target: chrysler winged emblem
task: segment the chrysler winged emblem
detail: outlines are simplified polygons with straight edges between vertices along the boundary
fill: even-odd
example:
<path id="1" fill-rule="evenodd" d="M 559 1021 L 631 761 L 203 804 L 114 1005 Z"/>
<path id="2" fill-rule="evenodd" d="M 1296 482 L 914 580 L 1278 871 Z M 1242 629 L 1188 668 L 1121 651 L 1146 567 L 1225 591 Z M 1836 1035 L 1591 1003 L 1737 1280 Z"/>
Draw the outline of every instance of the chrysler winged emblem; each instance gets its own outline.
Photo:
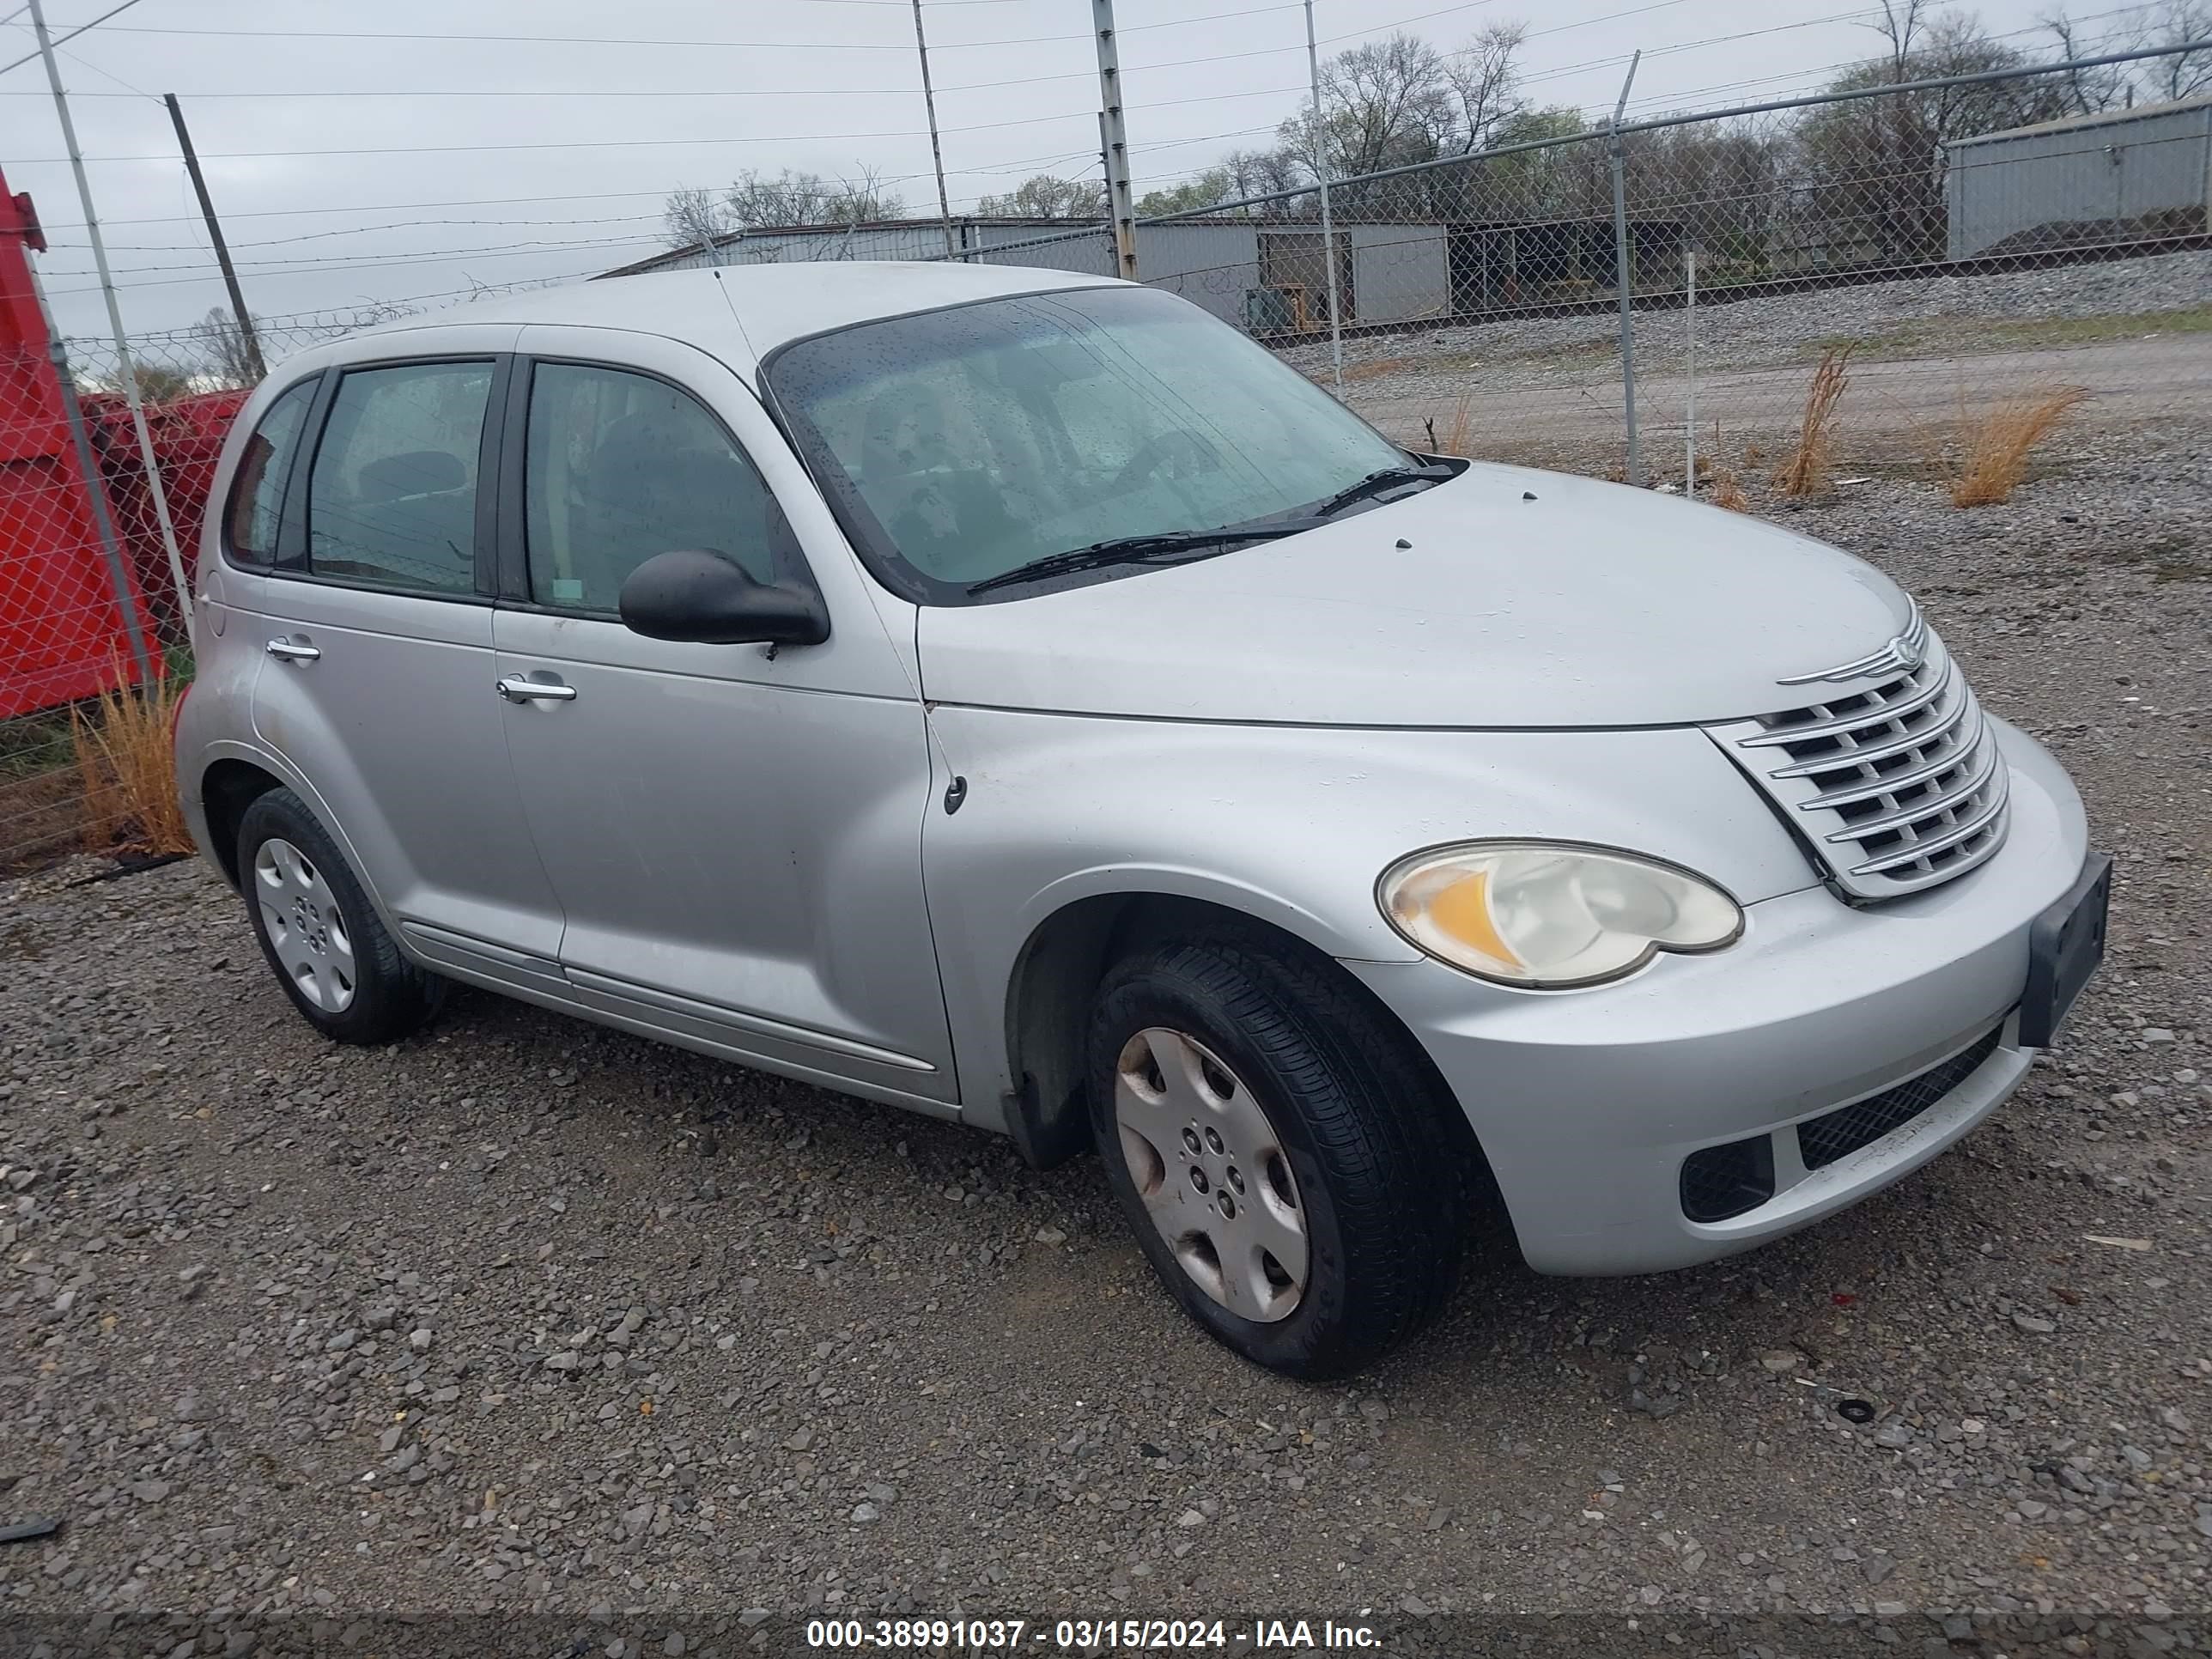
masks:
<path id="1" fill-rule="evenodd" d="M 1911 673 L 1921 667 L 1927 655 L 1929 631 L 1925 620 L 1914 602 L 1905 630 L 1868 655 L 1828 669 L 1781 679 L 1778 684 L 1788 685 L 1842 682 L 1899 672 Z"/>

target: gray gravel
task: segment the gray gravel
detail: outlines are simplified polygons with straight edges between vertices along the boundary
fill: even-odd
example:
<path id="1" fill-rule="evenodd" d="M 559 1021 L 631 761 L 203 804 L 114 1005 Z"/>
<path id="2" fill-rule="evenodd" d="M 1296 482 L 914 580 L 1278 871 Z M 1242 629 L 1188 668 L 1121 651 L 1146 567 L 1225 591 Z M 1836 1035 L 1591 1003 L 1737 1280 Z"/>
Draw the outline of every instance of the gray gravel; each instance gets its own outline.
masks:
<path id="1" fill-rule="evenodd" d="M 1786 520 L 1873 556 L 1917 590 L 1991 706 L 2045 736 L 2074 770 L 2118 869 L 2112 960 L 2056 1052 L 1992 1124 L 1912 1179 L 1817 1230 L 1749 1257 L 1646 1281 L 1553 1282 L 1504 1263 L 1476 1274 L 1437 1331 L 1358 1385 L 1304 1389 L 1260 1374 L 1200 1339 L 1153 1286 L 1091 1162 L 1040 1177 L 994 1141 L 465 992 L 428 1036 L 383 1052 L 324 1045 L 268 980 L 234 896 L 196 864 L 75 888 L 76 866 L 0 888 L 0 1518 L 58 1516 L 58 1536 L 0 1547 L 0 1629 L 61 1635 L 98 1615 L 177 1614 L 128 1651 L 243 1652 L 290 1613 L 341 1647 L 349 1620 L 398 1609 L 538 1614 L 543 1652 L 653 1653 L 795 1646 L 799 1613 L 1375 1614 L 1458 1653 L 1513 1612 L 1591 1615 L 1536 1630 L 1610 1650 L 1670 1619 L 1856 1610 L 1900 1652 L 1948 1651 L 1993 1615 L 2082 1617 L 2075 1652 L 2190 1651 L 2201 1639 L 2212 1541 L 2212 1274 L 2206 1271 L 2212 1080 L 2208 717 L 2212 717 L 2212 489 L 2199 428 L 2104 450 L 2090 433 L 2008 507 L 1960 514 L 1916 481 L 1881 477 Z"/>
<path id="2" fill-rule="evenodd" d="M 1824 343 L 1850 341 L 1919 349 L 1934 356 L 1995 348 L 2001 335 L 1983 344 L 1957 324 L 2066 322 L 2192 310 L 2212 304 L 2212 252 L 2183 252 L 2137 259 L 2088 263 L 1972 276 L 1943 276 L 1850 286 L 1700 307 L 1697 313 L 1698 351 L 1709 373 L 1796 362 Z M 1347 368 L 1384 364 L 1432 395 L 1461 385 L 1497 389 L 1555 383 L 1562 375 L 1617 377 L 1618 316 L 1608 313 L 1547 318 L 1358 337 L 1344 343 Z M 1635 349 L 1648 363 L 1674 365 L 1681 354 L 1684 325 L 1679 310 L 1635 312 Z M 1285 351 L 1285 360 L 1317 379 L 1327 379 L 1332 362 L 1326 341 Z"/>

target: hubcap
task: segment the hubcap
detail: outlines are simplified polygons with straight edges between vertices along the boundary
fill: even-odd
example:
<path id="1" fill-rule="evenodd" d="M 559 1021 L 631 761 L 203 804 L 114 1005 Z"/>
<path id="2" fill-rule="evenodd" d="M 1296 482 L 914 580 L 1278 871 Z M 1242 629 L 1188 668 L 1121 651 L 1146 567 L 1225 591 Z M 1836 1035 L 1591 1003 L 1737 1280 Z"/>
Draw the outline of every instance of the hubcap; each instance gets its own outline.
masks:
<path id="1" fill-rule="evenodd" d="M 1125 1161 L 1147 1213 L 1193 1282 L 1214 1300 L 1245 1319 L 1271 1323 L 1293 1313 L 1302 1299 L 1308 1272 L 1309 1246 L 1297 1185 L 1278 1136 L 1255 1097 L 1212 1052 L 1187 1035 L 1164 1028 L 1147 1028 L 1129 1037 L 1116 1063 L 1115 1117 Z"/>
<path id="2" fill-rule="evenodd" d="M 321 872 L 297 847 L 280 837 L 263 842 L 254 859 L 255 896 L 269 940 L 280 963 L 302 996 L 315 1006 L 331 1014 L 343 1012 L 353 1000 L 356 987 L 356 959 L 343 915 Z"/>

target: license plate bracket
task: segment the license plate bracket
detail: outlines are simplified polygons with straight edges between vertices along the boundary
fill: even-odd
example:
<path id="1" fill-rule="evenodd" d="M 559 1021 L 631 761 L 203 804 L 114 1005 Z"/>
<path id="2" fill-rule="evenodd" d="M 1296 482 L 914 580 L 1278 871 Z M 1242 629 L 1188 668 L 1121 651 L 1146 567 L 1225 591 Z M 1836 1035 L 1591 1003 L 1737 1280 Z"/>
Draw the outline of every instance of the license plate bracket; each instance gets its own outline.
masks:
<path id="1" fill-rule="evenodd" d="M 2069 891 L 2040 914 L 2031 927 L 2028 974 L 2021 1006 L 2018 1041 L 2022 1047 L 2049 1047 L 2078 995 L 2104 958 L 2112 860 L 2109 854 L 2094 854 L 2086 860 L 2081 876 Z"/>

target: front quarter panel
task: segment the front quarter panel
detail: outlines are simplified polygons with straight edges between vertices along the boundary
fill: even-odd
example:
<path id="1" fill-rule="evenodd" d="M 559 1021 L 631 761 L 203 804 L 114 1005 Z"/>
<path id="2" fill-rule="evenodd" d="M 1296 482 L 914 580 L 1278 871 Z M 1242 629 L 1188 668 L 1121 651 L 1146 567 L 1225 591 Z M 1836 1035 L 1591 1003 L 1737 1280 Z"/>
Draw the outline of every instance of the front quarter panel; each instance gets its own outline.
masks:
<path id="1" fill-rule="evenodd" d="M 943 763 L 967 785 L 957 811 L 931 811 L 924 831 L 925 874 L 968 1110 L 988 1123 L 1013 1085 L 1006 1044 L 1007 989 L 1026 942 L 1056 911 L 1099 895 L 1157 894 L 1204 900 L 1278 926 L 1334 957 L 1407 963 L 1419 957 L 1382 918 L 1373 892 L 1380 872 L 1408 852 L 1449 842 L 1499 836 L 1554 838 L 1614 846 L 1669 860 L 1706 875 L 1746 904 L 1817 884 L 1805 858 L 1729 763 L 1696 728 L 1602 732 L 1407 731 L 1133 720 L 939 706 L 931 714 Z M 1468 979 L 1471 995 L 1517 995 Z"/>

